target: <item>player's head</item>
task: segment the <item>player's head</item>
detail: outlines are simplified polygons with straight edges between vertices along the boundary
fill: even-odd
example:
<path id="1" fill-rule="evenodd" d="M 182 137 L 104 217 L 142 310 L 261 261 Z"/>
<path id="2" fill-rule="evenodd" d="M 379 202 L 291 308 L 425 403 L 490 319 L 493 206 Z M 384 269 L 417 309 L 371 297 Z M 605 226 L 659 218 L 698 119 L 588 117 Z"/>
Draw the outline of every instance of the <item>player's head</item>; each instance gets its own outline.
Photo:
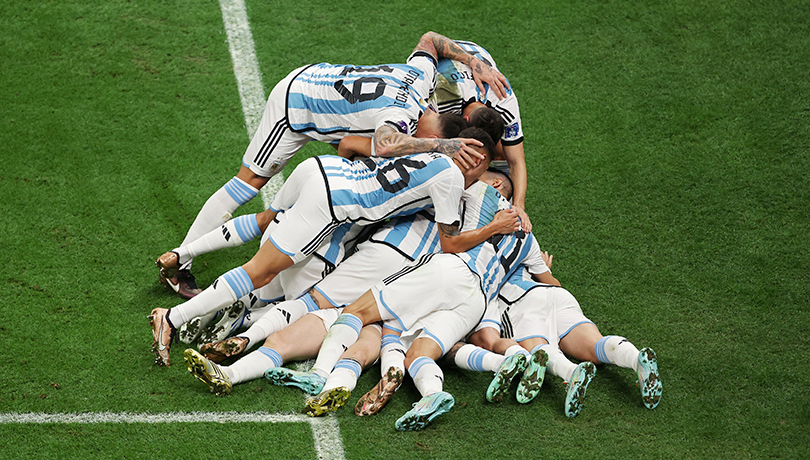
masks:
<path id="1" fill-rule="evenodd" d="M 511 200 L 513 189 L 511 179 L 505 173 L 493 168 L 489 168 L 483 172 L 479 179 L 481 181 L 493 187 L 507 200 Z"/>
<path id="2" fill-rule="evenodd" d="M 475 139 L 479 141 L 484 145 L 480 147 L 476 146 L 472 147 L 478 152 L 486 157 L 479 161 L 476 165 L 469 169 L 461 168 L 465 177 L 465 181 L 468 186 L 480 177 L 483 172 L 486 171 L 495 154 L 495 145 L 490 136 L 483 129 L 475 127 L 470 127 L 465 129 L 458 134 L 459 138 Z M 453 159 L 457 162 L 459 160 Z"/>
<path id="3" fill-rule="evenodd" d="M 446 139 L 458 137 L 458 133 L 469 126 L 467 122 L 461 115 L 449 113 L 440 114 L 428 107 L 418 120 L 417 127 L 414 137 L 429 138 L 444 138 Z"/>
<path id="4" fill-rule="evenodd" d="M 463 115 L 466 118 L 470 125 L 484 129 L 490 136 L 495 143 L 496 143 L 504 136 L 505 124 L 500 114 L 494 109 L 479 102 L 474 102 L 469 104 L 464 108 Z"/>

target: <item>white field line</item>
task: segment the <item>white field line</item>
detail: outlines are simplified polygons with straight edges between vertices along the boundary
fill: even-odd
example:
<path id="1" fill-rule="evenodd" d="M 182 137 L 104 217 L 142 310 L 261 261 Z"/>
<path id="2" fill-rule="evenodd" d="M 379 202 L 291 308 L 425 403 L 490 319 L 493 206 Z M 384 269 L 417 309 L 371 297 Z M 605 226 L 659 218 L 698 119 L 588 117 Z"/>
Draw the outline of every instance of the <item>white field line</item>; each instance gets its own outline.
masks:
<path id="1" fill-rule="evenodd" d="M 259 125 L 266 101 L 261 80 L 260 71 L 244 0 L 219 0 L 228 41 L 249 138 L 253 136 Z M 330 416 L 316 419 L 308 419 L 312 428 L 315 441 L 315 447 L 319 458 L 340 460 L 345 457 L 337 419 L 331 413 Z M 283 173 L 278 173 L 260 190 L 264 206 L 268 208 L 275 194 L 283 183 Z"/>
<path id="2" fill-rule="evenodd" d="M 259 125 L 266 102 L 253 40 L 245 5 L 244 0 L 220 0 L 220 4 L 237 82 L 249 139 L 252 137 Z M 271 179 L 260 191 L 265 208 L 269 207 L 273 197 L 283 183 L 283 173 L 279 173 Z"/>
<path id="3" fill-rule="evenodd" d="M 290 414 L 259 412 L 174 412 L 159 414 L 155 413 L 109 412 L 87 412 L 85 413 L 0 413 L 0 425 L 7 424 L 56 424 L 137 423 L 155 424 L 166 423 L 309 423 L 312 431 L 315 449 L 319 459 L 330 460 L 344 459 L 342 443 L 335 443 L 334 433 L 339 429 L 335 415 L 330 413 L 327 417 L 314 418 L 301 414 Z"/>
<path id="4" fill-rule="evenodd" d="M 172 412 L 163 414 L 122 412 L 48 413 L 13 413 L 0 413 L 0 424 L 80 424 L 103 423 L 245 423 L 310 423 L 316 452 L 319 459 L 330 460 L 341 460 L 345 458 L 338 422 L 334 414 L 318 418 L 313 418 L 305 415 L 261 412 Z M 243 0 L 220 0 L 220 4 L 237 81 L 249 139 L 256 130 L 265 104 L 265 99 L 251 33 Z M 266 208 L 275 193 L 283 182 L 282 174 L 277 174 L 262 190 L 262 198 Z M 312 366 L 311 360 L 298 365 L 302 370 Z"/>

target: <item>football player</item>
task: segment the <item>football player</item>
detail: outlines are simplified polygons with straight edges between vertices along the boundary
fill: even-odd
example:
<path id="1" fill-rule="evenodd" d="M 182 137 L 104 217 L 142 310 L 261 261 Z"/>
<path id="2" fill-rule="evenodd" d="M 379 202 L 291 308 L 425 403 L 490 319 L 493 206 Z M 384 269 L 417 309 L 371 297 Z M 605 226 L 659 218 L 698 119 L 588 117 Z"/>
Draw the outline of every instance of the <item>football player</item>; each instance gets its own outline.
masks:
<path id="1" fill-rule="evenodd" d="M 343 136 L 352 134 L 374 138 L 375 156 L 388 157 L 431 151 L 440 152 L 459 159 L 463 167 L 468 168 L 481 156 L 471 147 L 481 145 L 473 139 L 416 139 L 412 137 L 418 127 L 430 123 L 430 116 L 419 122 L 427 107 L 427 100 L 435 87 L 437 59 L 441 57 L 454 59 L 471 66 L 478 84 L 502 88 L 506 80 L 501 74 L 442 35 L 430 32 L 423 35 L 405 64 L 366 66 L 315 64 L 296 69 L 278 83 L 270 93 L 260 124 L 245 153 L 238 173 L 208 199 L 194 221 L 183 242 L 187 244 L 229 220 L 236 209 L 253 198 L 269 179 L 282 170 L 290 158 L 308 142 L 314 140 L 336 144 Z M 161 274 L 160 281 L 186 299 L 200 292 L 189 270 L 192 260 L 188 260 L 171 278 Z"/>

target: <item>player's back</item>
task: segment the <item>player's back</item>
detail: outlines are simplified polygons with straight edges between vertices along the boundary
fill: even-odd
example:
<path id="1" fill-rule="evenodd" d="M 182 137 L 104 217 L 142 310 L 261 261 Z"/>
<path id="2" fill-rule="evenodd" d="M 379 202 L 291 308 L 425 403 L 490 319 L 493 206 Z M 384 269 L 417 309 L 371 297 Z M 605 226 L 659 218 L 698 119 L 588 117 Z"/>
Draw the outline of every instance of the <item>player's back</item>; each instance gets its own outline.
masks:
<path id="1" fill-rule="evenodd" d="M 288 120 L 293 131 L 302 132 L 316 139 L 325 141 L 336 140 L 347 134 L 370 136 L 386 116 L 386 111 L 397 110 L 399 115 L 390 117 L 394 123 L 406 122 L 405 132 L 409 134 L 415 129 L 415 125 L 435 84 L 435 69 L 433 61 L 415 59 L 407 64 L 388 64 L 373 66 L 334 65 L 326 63 L 315 64 L 303 69 L 290 84 L 288 95 Z"/>
<path id="2" fill-rule="evenodd" d="M 494 300 L 499 289 L 508 277 L 517 270 L 525 259 L 531 257 L 531 264 L 544 265 L 541 257 L 538 261 L 539 248 L 532 234 L 519 231 L 513 233 L 495 235 L 470 250 L 456 254 L 481 278 L 482 288 L 489 302 Z M 463 231 L 485 226 L 492 221 L 496 212 L 509 205 L 495 189 L 486 184 L 476 183 L 465 191 L 464 198 Z"/>
<path id="3" fill-rule="evenodd" d="M 463 176 L 450 158 L 435 152 L 429 152 L 395 158 L 384 158 L 374 157 L 352 162 L 336 156 L 326 156 L 320 157 L 329 185 L 329 192 L 334 213 L 340 219 L 366 223 L 379 221 L 389 217 L 409 215 L 434 205 L 434 198 L 438 196 L 447 197 L 449 201 L 455 200 L 456 216 L 463 183 Z M 438 203 L 446 209 L 449 203 Z M 452 189 L 458 189 L 456 194 Z"/>

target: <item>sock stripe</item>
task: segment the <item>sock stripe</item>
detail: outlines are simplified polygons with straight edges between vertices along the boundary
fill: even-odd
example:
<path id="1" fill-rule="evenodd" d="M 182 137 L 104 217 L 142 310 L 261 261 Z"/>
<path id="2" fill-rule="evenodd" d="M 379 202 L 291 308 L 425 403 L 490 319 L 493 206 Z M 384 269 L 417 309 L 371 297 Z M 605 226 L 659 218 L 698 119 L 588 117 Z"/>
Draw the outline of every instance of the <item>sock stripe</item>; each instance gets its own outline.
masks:
<path id="1" fill-rule="evenodd" d="M 237 299 L 247 295 L 249 293 L 254 290 L 253 284 L 250 278 L 242 267 L 237 267 L 224 274 L 221 276 L 233 292 Z"/>
<path id="2" fill-rule="evenodd" d="M 224 185 L 226 191 L 240 206 L 245 204 L 258 194 L 258 190 L 236 177 L 234 177 Z"/>
<path id="3" fill-rule="evenodd" d="M 614 336 L 605 336 L 598 341 L 595 345 L 594 350 L 598 361 L 602 363 L 609 364 L 611 363 L 607 356 L 605 349 L 605 345 L 608 339 Z"/>
<path id="4" fill-rule="evenodd" d="M 243 242 L 249 241 L 260 235 L 261 233 L 255 214 L 246 215 L 240 216 L 234 219 L 233 223 L 237 233 Z"/>
<path id="5" fill-rule="evenodd" d="M 435 364 L 434 360 L 430 358 L 422 356 L 418 358 L 412 362 L 410 367 L 408 369 L 408 373 L 413 377 L 418 373 L 420 369 L 426 365 Z"/>
<path id="6" fill-rule="evenodd" d="M 489 352 L 485 350 L 480 348 L 476 348 L 470 355 L 467 360 L 467 365 L 473 370 L 482 372 L 485 371 L 483 364 L 484 358 Z"/>
<path id="7" fill-rule="evenodd" d="M 402 345 L 401 341 L 401 337 L 393 334 L 387 334 L 382 337 L 381 342 L 381 348 L 386 346 L 389 345 Z"/>
<path id="8" fill-rule="evenodd" d="M 336 325 L 345 325 L 354 329 L 358 335 L 363 325 L 360 319 L 353 315 L 348 313 L 344 313 L 338 317 L 333 325 L 333 327 Z"/>
<path id="9" fill-rule="evenodd" d="M 340 359 L 335 366 L 335 370 L 342 368 L 346 369 L 352 372 L 358 379 L 362 371 L 362 367 L 359 362 L 353 359 L 347 359 Z"/>
<path id="10" fill-rule="evenodd" d="M 281 367 L 283 364 L 283 360 L 281 356 L 277 351 L 273 349 L 268 347 L 263 346 L 258 349 L 261 353 L 270 358 L 273 362 L 275 367 Z"/>

